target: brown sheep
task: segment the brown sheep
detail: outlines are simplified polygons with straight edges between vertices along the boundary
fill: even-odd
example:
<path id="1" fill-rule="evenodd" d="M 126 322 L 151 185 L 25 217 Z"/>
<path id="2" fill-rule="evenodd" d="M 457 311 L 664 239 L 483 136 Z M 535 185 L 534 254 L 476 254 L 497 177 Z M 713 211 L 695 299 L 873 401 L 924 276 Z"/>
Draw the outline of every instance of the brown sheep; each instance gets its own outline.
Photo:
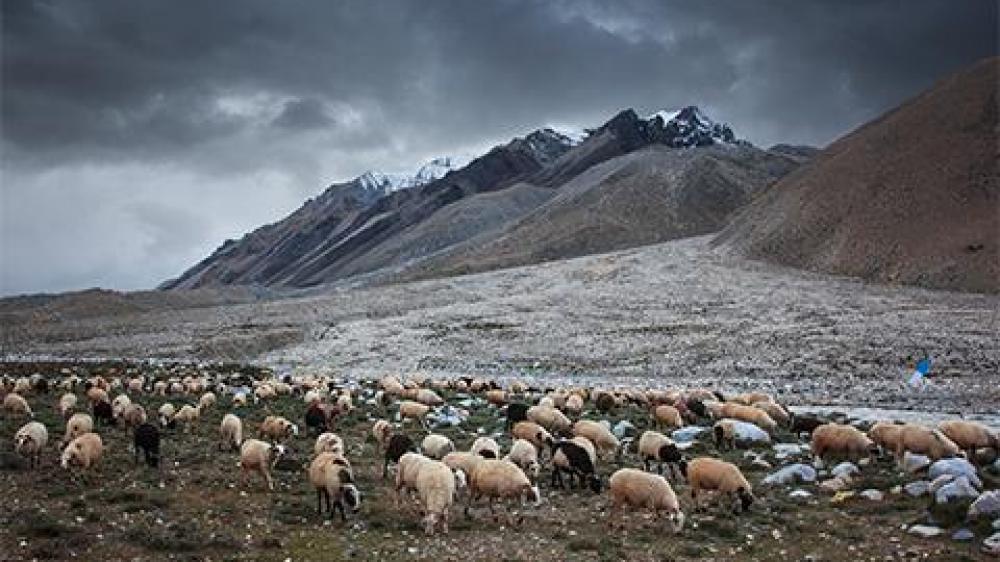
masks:
<path id="1" fill-rule="evenodd" d="M 4 411 L 8 414 L 16 417 L 25 416 L 31 418 L 35 417 L 27 401 L 21 395 L 11 392 L 4 397 L 3 406 Z"/>
<path id="2" fill-rule="evenodd" d="M 484 496 L 488 498 L 491 513 L 495 513 L 493 503 L 495 499 L 520 499 L 522 502 L 529 498 L 536 506 L 541 502 L 541 497 L 537 487 L 532 485 L 529 479 L 522 469 L 510 461 L 499 459 L 484 459 L 476 464 L 468 478 L 469 502 L 466 506 L 465 513 L 469 516 L 469 510 L 473 502 Z"/>
<path id="3" fill-rule="evenodd" d="M 281 441 L 293 436 L 298 436 L 299 432 L 297 425 L 283 417 L 277 416 L 267 416 L 260 426 L 260 434 L 272 440 Z"/>
<path id="4" fill-rule="evenodd" d="M 422 427 L 427 428 L 426 421 L 426 417 L 430 410 L 430 406 L 413 401 L 407 400 L 400 403 L 399 408 L 399 413 L 402 420 L 413 419 L 418 421 Z"/>
<path id="5" fill-rule="evenodd" d="M 606 456 L 610 453 L 611 456 L 616 455 L 619 449 L 620 443 L 617 437 L 603 424 L 599 422 L 588 420 L 579 420 L 574 425 L 572 430 L 574 435 L 584 437 L 591 441 L 598 452 Z"/>
<path id="6" fill-rule="evenodd" d="M 985 425 L 979 422 L 963 420 L 948 420 L 939 423 L 938 429 L 959 447 L 967 452 L 967 457 L 970 461 L 976 458 L 976 449 L 989 447 L 1000 454 L 1000 436 Z"/>
<path id="7" fill-rule="evenodd" d="M 92 432 L 88 432 L 74 438 L 64 450 L 61 457 L 61 465 L 64 469 L 68 469 L 70 465 L 75 465 L 85 470 L 89 469 L 95 466 L 100 459 L 103 451 L 103 444 L 99 435 Z"/>
<path id="8" fill-rule="evenodd" d="M 905 424 L 899 433 L 894 452 L 897 459 L 901 460 L 905 451 L 917 454 L 923 454 L 934 460 L 959 456 L 961 452 L 960 448 L 941 431 L 913 424 Z"/>
<path id="9" fill-rule="evenodd" d="M 283 445 L 275 445 L 255 439 L 247 439 L 240 448 L 240 460 L 238 465 L 241 470 L 241 486 L 245 486 L 247 477 L 249 472 L 259 472 L 264 478 L 269 490 L 274 490 L 274 484 L 269 470 L 285 455 L 285 449 Z"/>
<path id="10" fill-rule="evenodd" d="M 657 426 L 665 426 L 671 428 L 680 428 L 684 426 L 684 422 L 678 409 L 670 405 L 658 405 L 653 408 L 652 413 L 653 420 Z"/>
<path id="11" fill-rule="evenodd" d="M 678 498 L 667 480 L 661 476 L 647 473 L 636 469 L 625 468 L 617 471 L 612 475 L 609 481 L 610 491 L 610 502 L 609 517 L 614 517 L 616 511 L 621 510 L 628 506 L 648 509 L 657 514 L 667 511 L 671 529 L 675 533 L 679 532 L 683 526 L 684 520 L 684 515 L 680 508 Z"/>
<path id="12" fill-rule="evenodd" d="M 75 413 L 67 421 L 64 437 L 62 441 L 63 446 L 67 445 L 76 438 L 86 433 L 93 431 L 94 424 L 93 419 L 89 414 L 83 413 Z"/>
<path id="13" fill-rule="evenodd" d="M 877 447 L 867 435 L 851 425 L 832 423 L 827 423 L 816 428 L 813 432 L 811 442 L 812 453 L 816 458 L 824 459 L 828 456 L 844 457 L 855 460 L 872 455 L 877 453 Z"/>
<path id="14" fill-rule="evenodd" d="M 564 435 L 569 434 L 572 423 L 564 414 L 554 407 L 538 406 L 528 408 L 527 415 L 528 420 L 536 423 L 546 428 L 550 432 Z"/>
<path id="15" fill-rule="evenodd" d="M 763 410 L 750 406 L 729 402 L 722 404 L 721 409 L 722 417 L 735 419 L 746 422 L 752 423 L 772 434 L 777 428 L 777 423 Z"/>
<path id="16" fill-rule="evenodd" d="M 523 439 L 528 441 L 534 445 L 539 452 L 545 447 L 551 448 L 555 442 L 553 436 L 543 427 L 535 422 L 527 421 L 520 421 L 515 424 L 511 432 L 514 439 Z"/>
<path id="17" fill-rule="evenodd" d="M 752 488 L 740 470 L 734 464 L 709 457 L 699 457 L 688 463 L 686 474 L 697 509 L 700 491 L 716 491 L 732 497 L 734 513 L 738 513 L 748 508 L 753 502 Z"/>

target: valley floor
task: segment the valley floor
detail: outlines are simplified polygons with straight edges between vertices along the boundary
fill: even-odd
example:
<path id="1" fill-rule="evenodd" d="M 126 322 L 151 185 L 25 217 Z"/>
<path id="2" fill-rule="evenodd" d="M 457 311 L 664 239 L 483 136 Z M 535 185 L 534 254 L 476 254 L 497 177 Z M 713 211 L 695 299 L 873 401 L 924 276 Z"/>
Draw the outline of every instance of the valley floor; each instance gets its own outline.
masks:
<path id="1" fill-rule="evenodd" d="M 306 368 L 359 376 L 420 369 L 437 374 L 481 374 L 500 379 L 511 377 L 558 382 L 569 380 L 688 386 L 704 384 L 735 390 L 750 388 L 766 390 L 793 404 L 875 406 L 955 412 L 994 412 L 1000 400 L 1000 344 L 998 320 L 1000 297 L 876 285 L 737 259 L 711 250 L 705 236 L 619 252 L 469 276 L 389 286 L 335 290 L 327 294 L 186 309 L 157 309 L 86 318 L 39 313 L 3 326 L 4 354 L 23 356 L 181 358 L 257 362 L 283 370 Z M 929 387 L 917 392 L 904 386 L 908 366 L 926 354 L 934 360 Z"/>

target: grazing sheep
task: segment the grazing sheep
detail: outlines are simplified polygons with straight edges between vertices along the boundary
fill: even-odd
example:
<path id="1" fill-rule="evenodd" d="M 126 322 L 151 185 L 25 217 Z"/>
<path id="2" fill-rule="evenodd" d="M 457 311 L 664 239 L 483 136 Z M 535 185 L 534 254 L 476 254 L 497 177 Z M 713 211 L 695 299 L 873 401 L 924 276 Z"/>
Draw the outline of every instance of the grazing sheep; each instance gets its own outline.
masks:
<path id="1" fill-rule="evenodd" d="M 668 481 L 661 476 L 647 473 L 636 469 L 625 468 L 617 471 L 612 475 L 609 481 L 610 495 L 610 504 L 609 517 L 615 517 L 615 512 L 626 507 L 643 508 L 651 510 L 658 516 L 660 512 L 667 512 L 672 532 L 677 533 L 682 529 L 684 521 L 684 515 L 680 508 L 678 499 Z"/>
<path id="2" fill-rule="evenodd" d="M 34 418 L 34 415 L 28 403 L 23 397 L 16 393 L 13 392 L 6 395 L 3 402 L 3 408 L 6 413 L 16 417 L 25 416 L 30 418 Z"/>
<path id="3" fill-rule="evenodd" d="M 570 487 L 575 488 L 573 477 L 574 475 L 581 487 L 587 485 L 596 493 L 600 493 L 602 486 L 601 482 L 596 472 L 596 451 L 590 441 L 584 437 L 575 437 L 570 440 L 563 440 L 556 443 L 553 451 L 552 464 L 553 468 L 551 486 L 563 488 L 562 473 L 567 472 L 570 477 Z"/>
<path id="4" fill-rule="evenodd" d="M 699 457 L 689 462 L 686 476 L 691 489 L 696 508 L 698 507 L 699 491 L 715 491 L 733 497 L 733 513 L 739 513 L 748 508 L 754 501 L 751 486 L 736 465 L 717 459 L 709 457 Z"/>
<path id="5" fill-rule="evenodd" d="M 124 394 L 119 394 L 114 399 L 111 404 L 113 415 L 115 419 L 121 419 L 122 416 L 125 410 L 131 403 L 130 398 Z"/>
<path id="6" fill-rule="evenodd" d="M 319 435 L 316 440 L 314 447 L 314 454 L 319 454 L 323 452 L 330 452 L 339 454 L 343 454 L 345 450 L 344 444 L 342 438 L 337 434 L 329 432 L 326 432 Z"/>
<path id="7" fill-rule="evenodd" d="M 143 390 L 144 381 L 141 377 L 137 377 L 129 379 L 126 387 L 128 391 L 134 394 L 141 394 Z"/>
<path id="8" fill-rule="evenodd" d="M 760 401 L 750 404 L 754 407 L 764 411 L 773 420 L 777 423 L 788 426 L 791 420 L 791 416 L 789 413 L 783 406 L 776 402 L 770 401 Z"/>
<path id="9" fill-rule="evenodd" d="M 896 458 L 901 460 L 905 451 L 915 454 L 923 454 L 934 460 L 959 456 L 961 452 L 960 447 L 939 430 L 913 424 L 905 424 L 899 432 L 897 441 L 894 450 Z"/>
<path id="10" fill-rule="evenodd" d="M 395 479 L 395 491 L 397 496 L 403 491 L 409 492 L 416 489 L 416 481 L 418 472 L 421 465 L 426 462 L 431 462 L 431 459 L 419 453 L 413 452 L 407 452 L 402 455 L 398 462 Z"/>
<path id="11" fill-rule="evenodd" d="M 71 393 L 67 393 L 62 395 L 57 406 L 57 408 L 61 416 L 65 419 L 71 414 L 78 402 L 77 396 Z"/>
<path id="12" fill-rule="evenodd" d="M 360 506 L 360 493 L 355 484 L 353 476 L 349 468 L 343 465 L 343 459 L 333 452 L 321 452 L 311 462 L 308 470 L 309 480 L 316 490 L 317 494 L 317 510 L 319 514 L 323 515 L 323 500 L 326 499 L 327 511 L 332 519 L 335 507 L 340 513 L 343 521 L 347 519 L 347 508 L 353 513 L 357 512 Z"/>
<path id="13" fill-rule="evenodd" d="M 685 426 L 680 412 L 676 407 L 669 405 L 657 405 L 652 412 L 652 416 L 656 426 L 662 426 L 670 428 L 681 428 Z"/>
<path id="14" fill-rule="evenodd" d="M 260 427 L 260 435 L 275 441 L 282 441 L 290 437 L 299 435 L 298 426 L 283 417 L 270 415 L 265 418 Z"/>
<path id="15" fill-rule="evenodd" d="M 434 407 L 443 405 L 445 402 L 437 393 L 429 389 L 419 389 L 415 395 L 414 400 L 424 405 Z"/>
<path id="16" fill-rule="evenodd" d="M 551 449 L 555 443 L 554 439 L 548 431 L 540 425 L 534 422 L 528 421 L 522 421 L 515 424 L 512 431 L 512 437 L 516 439 L 523 439 L 529 441 L 540 453 L 545 446 Z"/>
<path id="17" fill-rule="evenodd" d="M 220 425 L 220 435 L 219 450 L 227 449 L 228 450 L 238 450 L 243 442 L 243 427 L 242 420 L 234 414 L 228 413 L 223 418 Z"/>
<path id="18" fill-rule="evenodd" d="M 645 431 L 640 437 L 638 445 L 639 454 L 644 464 L 645 471 L 650 472 L 650 462 L 655 460 L 658 464 L 658 473 L 663 474 L 663 464 L 666 463 L 668 472 L 668 479 L 673 481 L 675 474 L 682 478 L 686 470 L 686 462 L 682 453 L 674 441 L 663 434 L 655 431 Z"/>
<path id="19" fill-rule="evenodd" d="M 601 413 L 607 413 L 614 409 L 617 405 L 617 401 L 611 393 L 604 391 L 599 391 L 594 400 L 595 406 Z"/>
<path id="20" fill-rule="evenodd" d="M 102 423 L 112 426 L 116 425 L 116 419 L 114 415 L 114 411 L 112 405 L 106 401 L 92 403 L 92 411 L 95 423 L 99 424 Z"/>
<path id="21" fill-rule="evenodd" d="M 899 424 L 888 422 L 876 422 L 869 430 L 867 435 L 883 452 L 888 451 L 894 451 L 899 440 L 899 434 L 903 427 L 903 424 Z"/>
<path id="22" fill-rule="evenodd" d="M 490 511 L 494 514 L 494 507 L 493 503 L 495 499 L 520 499 L 522 503 L 528 498 L 537 506 L 542 501 L 538 488 L 532 484 L 521 468 L 509 461 L 497 459 L 484 459 L 476 464 L 468 478 L 469 502 L 465 508 L 465 512 L 468 517 L 472 503 L 484 496 L 488 498 Z"/>
<path id="23" fill-rule="evenodd" d="M 328 429 L 328 418 L 325 410 L 320 402 L 314 402 L 307 409 L 304 420 L 308 435 L 319 434 Z"/>
<path id="24" fill-rule="evenodd" d="M 487 402 L 497 407 L 501 407 L 507 404 L 507 394 L 504 390 L 496 389 L 485 392 L 485 397 Z"/>
<path id="25" fill-rule="evenodd" d="M 158 410 L 159 421 L 162 427 L 174 427 L 175 424 L 174 419 L 176 412 L 175 406 L 169 402 L 164 402 Z"/>
<path id="26" fill-rule="evenodd" d="M 500 449 L 496 441 L 489 437 L 478 437 L 473 443 L 470 448 L 470 452 L 474 453 L 486 459 L 496 459 L 500 458 Z"/>
<path id="27" fill-rule="evenodd" d="M 697 418 L 705 418 L 710 417 L 710 413 L 703 400 L 689 397 L 684 402 L 686 409 L 690 412 Z"/>
<path id="28" fill-rule="evenodd" d="M 959 447 L 967 452 L 967 458 L 971 461 L 975 459 L 975 451 L 980 448 L 990 448 L 1000 453 L 1000 436 L 982 423 L 964 420 L 948 420 L 939 423 L 938 428 L 941 432 Z"/>
<path id="29" fill-rule="evenodd" d="M 715 417 L 731 418 L 755 424 L 771 434 L 777 429 L 777 424 L 766 412 L 761 409 L 736 403 L 728 402 L 721 405 L 721 416 Z"/>
<path id="30" fill-rule="evenodd" d="M 590 440 L 596 448 L 599 453 L 603 455 L 609 453 L 616 455 L 620 445 L 618 438 L 603 424 L 595 421 L 587 420 L 579 420 L 573 426 L 572 430 L 574 436 L 579 436 L 584 437 Z"/>
<path id="31" fill-rule="evenodd" d="M 393 434 L 393 428 L 390 422 L 386 420 L 377 420 L 373 426 L 372 433 L 376 441 L 384 450 Z"/>
<path id="32" fill-rule="evenodd" d="M 145 408 L 139 404 L 133 403 L 128 405 L 122 414 L 121 418 L 124 424 L 128 427 L 135 427 L 147 422 L 147 416 Z"/>
<path id="33" fill-rule="evenodd" d="M 529 421 L 532 421 L 544 427 L 549 431 L 556 434 L 569 435 L 572 423 L 564 414 L 554 407 L 540 406 L 534 406 L 529 408 L 526 415 Z"/>
<path id="34" fill-rule="evenodd" d="M 715 423 L 713 427 L 713 431 L 716 447 L 721 450 L 728 448 L 733 449 L 736 445 L 736 426 L 732 419 L 722 419 Z"/>
<path id="35" fill-rule="evenodd" d="M 584 400 L 579 394 L 572 394 L 567 397 L 564 408 L 567 413 L 574 416 L 578 416 L 582 413 L 584 405 Z"/>
<path id="36" fill-rule="evenodd" d="M 205 392 L 199 399 L 198 403 L 198 407 L 201 412 L 203 412 L 215 406 L 217 400 L 216 395 L 212 392 Z"/>
<path id="37" fill-rule="evenodd" d="M 538 455 L 538 450 L 532 442 L 525 439 L 518 438 L 513 441 L 510 451 L 504 458 L 519 466 L 530 477 L 532 481 L 536 481 L 540 473 L 540 465 Z"/>
<path id="38" fill-rule="evenodd" d="M 133 439 L 135 462 L 138 463 L 140 451 L 144 454 L 145 460 L 148 466 L 153 467 L 159 466 L 160 454 L 160 434 L 159 430 L 154 424 L 144 423 L 135 428 Z"/>
<path id="39" fill-rule="evenodd" d="M 736 395 L 729 399 L 729 402 L 733 402 L 744 405 L 750 406 L 760 402 L 773 402 L 772 397 L 766 393 L 757 391 Z"/>
<path id="40" fill-rule="evenodd" d="M 790 414 L 791 420 L 791 432 L 796 435 L 806 434 L 811 435 L 816 428 L 826 423 L 826 422 L 813 416 Z"/>
<path id="41" fill-rule="evenodd" d="M 239 392 L 235 394 L 234 393 L 232 401 L 234 407 L 243 407 L 247 406 L 248 401 L 248 397 L 246 393 L 242 392 Z"/>
<path id="42" fill-rule="evenodd" d="M 510 430 L 513 426 L 519 422 L 527 420 L 527 413 L 529 406 L 523 403 L 509 403 L 506 408 L 506 418 L 505 429 Z"/>
<path id="43" fill-rule="evenodd" d="M 823 459 L 828 456 L 841 456 L 855 460 L 877 453 L 877 447 L 867 435 L 851 425 L 828 423 L 818 427 L 812 432 L 811 447 L 813 455 L 818 458 Z"/>
<path id="44" fill-rule="evenodd" d="M 153 391 L 155 395 L 160 396 L 166 396 L 168 387 L 167 381 L 156 381 L 153 386 Z"/>
<path id="45" fill-rule="evenodd" d="M 385 450 L 383 470 L 382 478 L 385 479 L 388 473 L 388 468 L 390 464 L 399 462 L 399 460 L 405 453 L 413 451 L 415 447 L 413 442 L 409 437 L 404 434 L 393 434 L 390 437 Z"/>
<path id="46" fill-rule="evenodd" d="M 417 420 L 426 430 L 426 416 L 429 412 L 431 407 L 414 401 L 407 400 L 400 403 L 399 409 L 399 413 L 402 420 L 412 419 Z"/>
<path id="47" fill-rule="evenodd" d="M 103 444 L 99 435 L 92 432 L 87 432 L 73 439 L 66 447 L 61 456 L 61 465 L 64 469 L 68 469 L 72 465 L 76 465 L 85 470 L 95 466 L 100 459 L 103 451 Z"/>
<path id="48" fill-rule="evenodd" d="M 423 440 L 421 444 L 421 451 L 428 457 L 435 460 L 440 460 L 447 454 L 455 450 L 453 442 L 446 436 L 438 434 L 428 434 Z"/>
<path id="49" fill-rule="evenodd" d="M 181 423 L 186 433 L 190 433 L 195 428 L 197 423 L 200 418 L 201 411 L 200 408 L 189 405 L 185 405 L 174 415 L 174 420 Z"/>
<path id="50" fill-rule="evenodd" d="M 81 435 L 93 431 L 94 425 L 93 419 L 89 414 L 83 413 L 75 413 L 67 420 L 65 433 L 61 443 L 64 446 L 68 444 Z"/>
<path id="51" fill-rule="evenodd" d="M 259 384 L 254 390 L 254 402 L 256 403 L 277 397 L 277 391 L 271 384 Z"/>
<path id="52" fill-rule="evenodd" d="M 42 452 L 48 441 L 48 433 L 46 427 L 40 422 L 32 421 L 21 427 L 16 433 L 14 439 L 14 451 L 29 460 L 29 467 L 33 467 L 40 464 L 40 457 Z"/>
<path id="53" fill-rule="evenodd" d="M 285 455 L 286 450 L 283 445 L 275 445 L 255 439 L 247 439 L 240 448 L 240 460 L 238 465 L 241 469 L 241 486 L 245 486 L 247 474 L 252 471 L 260 473 L 264 477 L 269 490 L 274 490 L 274 484 L 269 470 Z"/>
<path id="54" fill-rule="evenodd" d="M 471 452 L 461 451 L 455 451 L 444 456 L 442 462 L 454 470 L 460 470 L 468 477 L 479 463 L 485 459 L 479 455 Z"/>
<path id="55" fill-rule="evenodd" d="M 428 460 L 419 466 L 414 485 L 423 508 L 424 516 L 423 520 L 426 535 L 433 535 L 435 528 L 440 527 L 442 532 L 447 534 L 450 509 L 453 504 L 456 493 L 456 473 L 444 463 L 433 460 Z"/>
<path id="56" fill-rule="evenodd" d="M 101 402 L 110 402 L 110 399 L 106 391 L 102 388 L 98 386 L 91 386 L 86 391 L 86 396 L 92 405 Z"/>

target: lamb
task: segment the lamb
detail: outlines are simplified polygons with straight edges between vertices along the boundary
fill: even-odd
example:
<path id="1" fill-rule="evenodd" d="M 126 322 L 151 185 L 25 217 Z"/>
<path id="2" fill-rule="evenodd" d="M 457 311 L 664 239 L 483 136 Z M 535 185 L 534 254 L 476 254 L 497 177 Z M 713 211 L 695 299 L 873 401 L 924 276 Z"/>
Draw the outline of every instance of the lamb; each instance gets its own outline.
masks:
<path id="1" fill-rule="evenodd" d="M 48 433 L 46 427 L 40 422 L 32 421 L 21 427 L 16 433 L 14 439 L 14 451 L 29 460 L 29 468 L 39 465 L 41 454 L 48 441 Z"/>
<path id="2" fill-rule="evenodd" d="M 960 447 L 939 430 L 912 424 L 905 424 L 899 432 L 897 441 L 894 450 L 897 459 L 901 460 L 905 451 L 917 454 L 923 454 L 934 460 L 959 456 L 961 452 Z"/>
<path id="3" fill-rule="evenodd" d="M 57 406 L 57 410 L 64 419 L 70 415 L 78 402 L 77 396 L 72 393 L 67 393 L 62 395 Z"/>
<path id="4" fill-rule="evenodd" d="M 470 448 L 470 451 L 486 459 L 498 459 L 500 456 L 500 449 L 496 441 L 489 437 L 480 437 L 475 440 Z"/>
<path id="5" fill-rule="evenodd" d="M 287 449 L 282 445 L 275 445 L 255 439 L 247 439 L 240 448 L 240 460 L 238 465 L 241 469 L 241 486 L 245 485 L 247 474 L 252 471 L 262 474 L 267 484 L 269 490 L 274 490 L 274 484 L 269 470 L 285 455 Z"/>
<path id="6" fill-rule="evenodd" d="M 62 442 L 63 447 L 68 444 L 81 435 L 93 431 L 94 425 L 92 417 L 85 413 L 75 413 L 67 420 L 65 432 Z"/>
<path id="7" fill-rule="evenodd" d="M 412 419 L 417 420 L 426 430 L 426 416 L 430 410 L 430 407 L 421 403 L 408 400 L 400 403 L 399 409 L 399 413 L 402 420 Z"/>
<path id="8" fill-rule="evenodd" d="M 670 428 L 680 428 L 685 425 L 680 412 L 676 407 L 669 405 L 660 405 L 653 408 L 652 415 L 654 421 L 657 426 L 664 426 Z"/>
<path id="9" fill-rule="evenodd" d="M 649 473 L 651 461 L 656 461 L 658 465 L 658 473 L 663 474 L 663 464 L 667 463 L 668 479 L 672 480 L 676 472 L 682 477 L 686 470 L 686 462 L 682 453 L 674 441 L 661 433 L 653 431 L 645 431 L 640 437 L 638 444 L 639 454 L 644 464 L 644 469 Z"/>
<path id="10" fill-rule="evenodd" d="M 680 508 L 677 496 L 667 480 L 660 476 L 647 473 L 637 469 L 625 468 L 617 471 L 612 475 L 609 481 L 610 493 L 610 505 L 609 516 L 614 517 L 616 510 L 623 510 L 626 506 L 649 509 L 658 515 L 665 510 L 668 514 L 671 529 L 675 534 L 682 529 L 684 521 L 684 515 Z"/>
<path id="11" fill-rule="evenodd" d="M 317 494 L 317 511 L 321 516 L 323 512 L 323 501 L 325 497 L 328 512 L 332 518 L 335 508 L 340 512 L 343 522 L 347 519 L 346 509 L 350 509 L 352 513 L 357 512 L 360 506 L 360 493 L 354 483 L 354 479 L 350 469 L 343 466 L 343 459 L 333 452 L 321 452 L 311 462 L 308 470 L 309 480 L 316 490 Z"/>
<path id="12" fill-rule="evenodd" d="M 755 499 L 752 493 L 752 488 L 742 473 L 736 465 L 710 457 L 700 457 L 693 460 L 688 464 L 686 476 L 692 491 L 692 497 L 697 508 L 700 491 L 716 491 L 729 496 L 733 498 L 733 507 L 734 513 L 738 513 L 749 508 Z"/>
<path id="13" fill-rule="evenodd" d="M 66 447 L 61 456 L 61 465 L 64 469 L 68 469 L 72 465 L 78 465 L 82 469 L 86 470 L 95 466 L 100 459 L 103 451 L 103 444 L 99 435 L 92 432 L 87 432 L 73 439 Z"/>
<path id="14" fill-rule="evenodd" d="M 970 461 L 976 458 L 975 451 L 979 448 L 991 448 L 1000 454 L 1000 436 L 985 425 L 978 422 L 962 420 L 948 420 L 939 423 L 938 429 L 959 447 L 967 452 L 967 457 Z"/>
<path id="15" fill-rule="evenodd" d="M 175 427 L 174 417 L 176 410 L 175 406 L 169 402 L 164 402 L 158 410 L 159 420 L 162 427 Z"/>
<path id="16" fill-rule="evenodd" d="M 521 468 L 509 461 L 497 459 L 485 459 L 478 462 L 474 467 L 468 479 L 469 501 L 464 511 L 468 517 L 472 503 L 484 496 L 488 498 L 491 514 L 494 510 L 493 503 L 495 499 L 506 499 L 519 498 L 522 502 L 529 498 L 537 506 L 541 501 L 540 493 L 537 487 L 532 485 L 530 481 Z"/>
<path id="17" fill-rule="evenodd" d="M 561 412 L 557 408 L 542 406 L 534 406 L 529 408 L 526 415 L 529 421 L 532 421 L 544 427 L 551 432 L 563 435 L 569 434 L 572 425 L 570 420 Z"/>
<path id="18" fill-rule="evenodd" d="M 877 453 L 877 447 L 869 437 L 853 426 L 833 423 L 828 423 L 816 428 L 812 434 L 811 447 L 814 456 L 821 459 L 829 455 L 842 456 L 852 459 L 856 459 Z"/>
<path id="19" fill-rule="evenodd" d="M 212 392 L 205 392 L 199 399 L 198 403 L 198 407 L 201 412 L 203 412 L 215 406 L 217 400 L 216 395 Z"/>
<path id="20" fill-rule="evenodd" d="M 423 507 L 425 532 L 428 536 L 433 534 L 436 527 L 440 527 L 443 533 L 448 534 L 448 521 L 450 512 L 456 493 L 456 475 L 451 468 L 441 462 L 433 460 L 428 460 L 420 465 L 416 477 L 414 484 Z"/>
<path id="21" fill-rule="evenodd" d="M 423 440 L 421 444 L 421 449 L 424 455 L 435 460 L 440 460 L 448 453 L 454 451 L 455 447 L 452 441 L 446 436 L 438 434 L 428 434 Z"/>
<path id="22" fill-rule="evenodd" d="M 319 435 L 316 440 L 314 447 L 314 454 L 319 454 L 323 452 L 330 452 L 339 454 L 343 454 L 345 449 L 342 438 L 337 434 L 329 432 L 326 432 Z"/>
<path id="23" fill-rule="evenodd" d="M 601 482 L 596 473 L 596 451 L 590 441 L 583 437 L 575 437 L 570 440 L 563 440 L 556 443 L 553 452 L 552 463 L 553 467 L 551 487 L 563 488 L 562 473 L 567 472 L 570 476 L 570 486 L 575 488 L 572 477 L 575 475 L 581 487 L 586 483 L 595 493 L 600 493 L 602 486 Z"/>
<path id="24" fill-rule="evenodd" d="M 532 481 L 536 481 L 540 473 L 540 465 L 538 457 L 538 451 L 533 443 L 525 439 L 515 439 L 511 446 L 510 452 L 503 458 L 519 466 L 530 477 Z"/>
<path id="25" fill-rule="evenodd" d="M 6 413 L 17 417 L 26 416 L 30 418 L 34 418 L 34 415 L 28 403 L 23 397 L 16 393 L 13 392 L 6 395 L 3 402 L 3 408 Z"/>
<path id="26" fill-rule="evenodd" d="M 509 403 L 506 408 L 506 421 L 505 428 L 509 431 L 516 423 L 527 420 L 527 413 L 529 406 L 523 403 Z"/>
<path id="27" fill-rule="evenodd" d="M 159 430 L 155 425 L 147 423 L 143 423 L 135 428 L 133 440 L 135 459 L 135 463 L 138 463 L 140 451 L 142 451 L 146 462 L 148 466 L 153 467 L 159 466 L 160 454 L 160 434 Z"/>
<path id="28" fill-rule="evenodd" d="M 755 407 L 742 405 L 737 403 L 728 402 L 722 404 L 721 411 L 721 417 L 730 418 L 752 423 L 772 434 L 777 428 L 777 423 L 764 411 Z"/>
<path id="29" fill-rule="evenodd" d="M 538 424 L 530 421 L 521 421 L 514 425 L 512 432 L 512 436 L 516 439 L 521 439 L 529 441 L 539 452 L 545 447 L 553 448 L 555 441 L 551 434 L 544 428 Z"/>
<path id="30" fill-rule="evenodd" d="M 574 435 L 584 437 L 590 440 L 596 448 L 599 453 L 604 454 L 609 453 L 616 455 L 620 445 L 618 438 L 603 424 L 598 422 L 587 420 L 579 420 L 574 425 L 572 429 Z"/>
<path id="31" fill-rule="evenodd" d="M 131 427 L 139 426 L 147 421 L 147 415 L 144 407 L 136 403 L 128 405 L 122 414 L 121 417 L 126 426 Z"/>
<path id="32" fill-rule="evenodd" d="M 196 425 L 200 417 L 201 412 L 200 408 L 189 405 L 185 405 L 174 415 L 174 420 L 179 422 L 183 425 L 185 433 L 190 433 Z"/>
<path id="33" fill-rule="evenodd" d="M 377 443 L 384 449 L 387 445 L 393 433 L 392 425 L 386 420 L 377 420 L 373 426 L 372 433 Z"/>
<path id="34" fill-rule="evenodd" d="M 414 442 L 404 434 L 393 434 L 390 437 L 385 450 L 383 470 L 383 479 L 385 479 L 388 473 L 388 468 L 391 463 L 398 463 L 401 457 L 406 453 L 415 450 Z"/>
<path id="35" fill-rule="evenodd" d="M 231 450 L 235 450 L 239 449 L 243 442 L 243 432 L 242 419 L 231 413 L 227 413 L 223 418 L 220 425 L 220 441 L 218 446 L 219 450 L 227 449 Z"/>
<path id="36" fill-rule="evenodd" d="M 292 436 L 298 436 L 299 433 L 298 426 L 283 417 L 277 416 L 267 416 L 261 424 L 259 433 L 263 436 L 276 441 L 282 441 Z"/>
<path id="37" fill-rule="evenodd" d="M 729 419 L 722 419 L 715 423 L 713 427 L 713 432 L 716 446 L 720 451 L 726 448 L 733 449 L 736 445 L 736 434 L 735 423 Z"/>

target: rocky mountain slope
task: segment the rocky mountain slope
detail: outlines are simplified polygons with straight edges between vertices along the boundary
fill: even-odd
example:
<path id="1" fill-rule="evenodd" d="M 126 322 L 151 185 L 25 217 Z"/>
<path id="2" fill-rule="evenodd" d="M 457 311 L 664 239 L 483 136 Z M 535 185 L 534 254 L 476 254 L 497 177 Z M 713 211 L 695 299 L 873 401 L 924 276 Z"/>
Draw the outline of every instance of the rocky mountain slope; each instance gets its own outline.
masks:
<path id="1" fill-rule="evenodd" d="M 1000 293 L 1000 176 L 998 169 L 998 91 L 1000 58 L 990 58 L 941 81 L 929 90 L 831 144 L 812 161 L 765 191 L 714 240 L 740 254 L 802 268 L 861 277 L 872 281 L 919 285 L 924 287 Z"/>
<path id="2" fill-rule="evenodd" d="M 401 271 L 421 275 L 457 272 L 469 269 L 453 261 L 472 257 L 467 253 L 478 245 L 498 249 L 490 237 L 503 235 L 507 245 L 518 244 L 525 250 L 516 256 L 505 250 L 503 259 L 475 259 L 474 270 L 578 255 L 716 231 L 730 212 L 747 201 L 752 193 L 798 165 L 804 157 L 802 151 L 764 152 L 736 139 L 729 126 L 715 123 L 695 106 L 642 118 L 627 109 L 578 140 L 546 128 L 516 139 L 439 178 L 418 173 L 411 179 L 369 174 L 332 187 L 284 219 L 225 244 L 205 260 L 162 287 L 175 290 L 240 284 L 295 288 L 315 286 L 375 271 Z"/>

